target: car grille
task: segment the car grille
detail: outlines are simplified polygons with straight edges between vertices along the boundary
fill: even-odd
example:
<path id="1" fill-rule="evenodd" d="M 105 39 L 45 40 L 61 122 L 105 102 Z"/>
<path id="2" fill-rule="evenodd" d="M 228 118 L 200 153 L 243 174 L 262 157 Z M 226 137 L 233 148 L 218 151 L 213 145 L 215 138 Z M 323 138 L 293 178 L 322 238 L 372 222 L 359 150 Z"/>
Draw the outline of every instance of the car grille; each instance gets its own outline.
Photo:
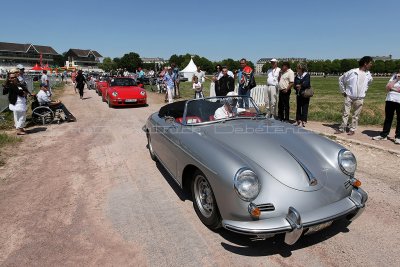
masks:
<path id="1" fill-rule="evenodd" d="M 260 204 L 256 206 L 260 209 L 261 212 L 274 211 L 275 209 L 274 205 L 272 203 L 269 203 L 265 204 Z"/>
<path id="2" fill-rule="evenodd" d="M 350 180 L 347 180 L 344 184 L 345 188 L 348 189 L 351 185 L 351 184 Z"/>

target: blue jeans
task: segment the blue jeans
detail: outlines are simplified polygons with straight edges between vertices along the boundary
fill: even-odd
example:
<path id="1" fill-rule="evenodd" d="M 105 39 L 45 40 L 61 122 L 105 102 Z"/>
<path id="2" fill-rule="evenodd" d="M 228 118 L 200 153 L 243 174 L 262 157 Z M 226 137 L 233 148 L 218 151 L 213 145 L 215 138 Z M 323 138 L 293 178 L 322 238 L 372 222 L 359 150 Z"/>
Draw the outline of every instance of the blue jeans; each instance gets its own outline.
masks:
<path id="1" fill-rule="evenodd" d="M 245 89 L 239 86 L 238 93 L 239 96 L 248 96 L 245 98 L 239 98 L 239 108 L 243 108 L 244 107 L 245 109 L 249 109 L 249 104 L 250 90 Z"/>

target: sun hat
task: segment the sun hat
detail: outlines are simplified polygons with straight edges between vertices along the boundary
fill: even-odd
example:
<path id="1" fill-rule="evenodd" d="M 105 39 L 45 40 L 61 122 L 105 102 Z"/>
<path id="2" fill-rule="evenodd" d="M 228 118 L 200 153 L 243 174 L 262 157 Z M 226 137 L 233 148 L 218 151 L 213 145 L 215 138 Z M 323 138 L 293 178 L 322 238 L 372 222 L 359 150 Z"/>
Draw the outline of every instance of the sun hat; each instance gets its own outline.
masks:
<path id="1" fill-rule="evenodd" d="M 278 60 L 274 58 L 273 58 L 269 61 L 272 62 L 277 62 Z"/>

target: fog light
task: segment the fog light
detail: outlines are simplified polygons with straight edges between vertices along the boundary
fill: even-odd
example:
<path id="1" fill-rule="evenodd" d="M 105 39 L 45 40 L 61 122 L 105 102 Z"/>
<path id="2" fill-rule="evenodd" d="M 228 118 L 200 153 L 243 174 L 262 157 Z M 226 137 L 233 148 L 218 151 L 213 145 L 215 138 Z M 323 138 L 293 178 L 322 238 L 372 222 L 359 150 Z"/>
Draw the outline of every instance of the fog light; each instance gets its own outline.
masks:
<path id="1" fill-rule="evenodd" d="M 360 187 L 361 185 L 361 181 L 355 178 L 352 178 L 350 181 L 353 186 L 356 187 Z"/>
<path id="2" fill-rule="evenodd" d="M 250 203 L 248 207 L 248 211 L 252 217 L 258 219 L 260 217 L 261 213 L 260 209 L 253 203 Z"/>

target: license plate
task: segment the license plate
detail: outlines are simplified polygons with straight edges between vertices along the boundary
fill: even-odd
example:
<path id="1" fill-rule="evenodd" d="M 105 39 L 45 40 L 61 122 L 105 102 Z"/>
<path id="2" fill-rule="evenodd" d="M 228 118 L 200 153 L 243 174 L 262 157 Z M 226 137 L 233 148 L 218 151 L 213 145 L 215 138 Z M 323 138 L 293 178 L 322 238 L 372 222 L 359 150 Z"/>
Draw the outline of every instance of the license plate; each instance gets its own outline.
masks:
<path id="1" fill-rule="evenodd" d="M 125 102 L 128 103 L 133 103 L 137 102 L 137 99 L 126 99 Z"/>
<path id="2" fill-rule="evenodd" d="M 304 234 L 307 235 L 312 234 L 322 230 L 328 227 L 332 224 L 333 221 L 329 221 L 329 222 L 324 223 L 310 227 L 306 233 Z"/>

